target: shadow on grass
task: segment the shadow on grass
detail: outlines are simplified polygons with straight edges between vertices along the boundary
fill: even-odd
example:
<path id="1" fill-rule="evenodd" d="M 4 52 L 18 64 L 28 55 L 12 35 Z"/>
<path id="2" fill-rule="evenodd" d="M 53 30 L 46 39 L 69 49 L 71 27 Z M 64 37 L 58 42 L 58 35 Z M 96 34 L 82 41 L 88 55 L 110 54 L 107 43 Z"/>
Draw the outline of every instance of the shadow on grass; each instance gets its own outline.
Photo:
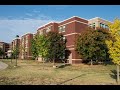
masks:
<path id="1" fill-rule="evenodd" d="M 61 68 L 63 68 L 67 66 L 70 66 L 72 64 L 63 64 L 56 67 Z"/>
<path id="2" fill-rule="evenodd" d="M 77 76 L 73 78 L 66 80 L 57 84 L 58 85 L 60 85 L 72 80 L 73 80 L 82 76 L 86 75 L 87 74 L 84 74 Z"/>
<path id="3" fill-rule="evenodd" d="M 117 83 L 116 77 L 117 79 L 117 74 L 116 70 L 111 70 L 111 73 L 109 74 L 112 78 L 116 80 Z"/>
<path id="4" fill-rule="evenodd" d="M 0 85 L 18 85 L 20 83 L 22 83 L 18 81 L 19 77 L 13 77 L 15 78 L 11 77 L 0 77 Z"/>
<path id="5" fill-rule="evenodd" d="M 110 61 L 106 61 L 102 64 L 106 66 L 109 65 L 113 65 L 114 63 Z"/>

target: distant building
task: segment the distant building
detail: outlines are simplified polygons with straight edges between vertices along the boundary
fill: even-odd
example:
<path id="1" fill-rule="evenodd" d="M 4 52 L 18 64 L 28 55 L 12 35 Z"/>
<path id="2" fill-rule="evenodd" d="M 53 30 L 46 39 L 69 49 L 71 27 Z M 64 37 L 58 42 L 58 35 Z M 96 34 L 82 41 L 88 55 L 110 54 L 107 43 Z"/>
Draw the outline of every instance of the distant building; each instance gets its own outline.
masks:
<path id="1" fill-rule="evenodd" d="M 8 50 L 7 52 L 7 56 L 8 58 L 12 58 L 12 50 Z"/>
<path id="2" fill-rule="evenodd" d="M 21 37 L 20 44 L 20 53 L 19 58 L 22 59 L 28 59 L 26 60 L 31 59 L 32 59 L 32 55 L 31 48 L 32 43 L 31 42 L 33 38 L 33 34 L 29 33 L 26 34 Z"/>
<path id="3" fill-rule="evenodd" d="M 104 28 L 109 29 L 108 24 L 109 23 L 113 23 L 111 22 L 98 17 L 96 17 L 88 20 L 88 24 L 91 28 L 92 27 L 96 29 L 97 27 L 102 28 Z"/>
<path id="4" fill-rule="evenodd" d="M 0 42 L 0 47 L 4 53 L 4 55 L 2 56 L 0 56 L 0 58 L 7 58 L 7 52 L 10 48 L 10 44 L 5 42 Z"/>
<path id="5" fill-rule="evenodd" d="M 19 39 L 15 39 L 11 42 L 10 49 L 11 47 L 11 52 L 13 52 L 17 47 L 20 53 L 20 39 L 18 38 Z M 19 56 L 18 55 L 18 57 L 19 57 Z"/>

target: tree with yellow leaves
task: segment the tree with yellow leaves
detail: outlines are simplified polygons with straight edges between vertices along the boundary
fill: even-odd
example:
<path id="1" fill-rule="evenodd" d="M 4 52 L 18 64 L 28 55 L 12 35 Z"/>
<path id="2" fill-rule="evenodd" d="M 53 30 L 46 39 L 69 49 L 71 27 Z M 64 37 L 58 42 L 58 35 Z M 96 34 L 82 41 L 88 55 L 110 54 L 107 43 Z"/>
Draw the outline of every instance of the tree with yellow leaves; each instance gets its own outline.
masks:
<path id="1" fill-rule="evenodd" d="M 109 26 L 109 32 L 111 35 L 111 39 L 110 40 L 106 40 L 106 43 L 109 50 L 108 53 L 110 54 L 110 58 L 111 58 L 113 63 L 117 65 L 117 84 L 119 81 L 119 72 L 120 58 L 120 19 L 115 19 L 113 23 L 111 23 L 107 26 Z"/>

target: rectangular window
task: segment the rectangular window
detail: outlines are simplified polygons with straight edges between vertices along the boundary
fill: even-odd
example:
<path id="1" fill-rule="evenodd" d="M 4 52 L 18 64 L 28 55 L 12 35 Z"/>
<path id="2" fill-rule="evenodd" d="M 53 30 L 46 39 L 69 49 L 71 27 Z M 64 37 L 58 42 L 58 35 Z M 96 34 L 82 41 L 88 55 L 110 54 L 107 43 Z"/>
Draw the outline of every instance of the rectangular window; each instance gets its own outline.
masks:
<path id="1" fill-rule="evenodd" d="M 105 28 L 109 28 L 108 25 L 105 25 Z"/>
<path id="2" fill-rule="evenodd" d="M 95 23 L 93 23 L 92 26 L 95 30 Z"/>
<path id="3" fill-rule="evenodd" d="M 104 24 L 102 24 L 103 29 L 104 28 Z"/>
<path id="4" fill-rule="evenodd" d="M 65 26 L 63 26 L 62 32 L 65 32 Z"/>
<path id="5" fill-rule="evenodd" d="M 100 27 L 102 27 L 102 23 L 100 23 Z"/>
<path id="6" fill-rule="evenodd" d="M 63 40 L 65 40 L 65 36 L 63 36 Z"/>
<path id="7" fill-rule="evenodd" d="M 62 27 L 59 27 L 59 32 L 61 32 Z"/>
<path id="8" fill-rule="evenodd" d="M 92 24 L 89 24 L 90 27 L 92 27 Z"/>
<path id="9" fill-rule="evenodd" d="M 47 27 L 46 30 L 46 32 L 50 32 L 51 31 L 51 27 Z"/>
<path id="10" fill-rule="evenodd" d="M 60 26 L 59 28 L 59 32 L 65 32 L 65 28 L 67 27 L 64 26 Z"/>
<path id="11" fill-rule="evenodd" d="M 43 34 L 43 30 L 40 30 L 39 33 L 41 36 Z"/>

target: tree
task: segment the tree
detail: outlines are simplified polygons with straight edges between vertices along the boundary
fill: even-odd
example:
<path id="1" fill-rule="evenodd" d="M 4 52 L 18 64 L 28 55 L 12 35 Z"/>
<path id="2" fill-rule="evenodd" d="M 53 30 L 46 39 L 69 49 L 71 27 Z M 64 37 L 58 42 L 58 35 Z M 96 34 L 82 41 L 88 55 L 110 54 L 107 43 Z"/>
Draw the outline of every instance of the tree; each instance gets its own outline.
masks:
<path id="1" fill-rule="evenodd" d="M 81 35 L 79 35 L 76 43 L 76 50 L 79 54 L 80 55 L 81 55 L 84 60 L 88 60 L 91 61 L 91 66 L 94 59 L 95 61 L 104 60 L 108 58 L 108 54 L 107 51 L 108 51 L 107 47 L 105 43 L 105 38 L 106 40 L 109 36 L 108 31 L 106 29 L 98 28 L 96 29 L 98 30 L 91 29 L 93 28 L 88 28 L 88 29 L 81 33 Z"/>
<path id="2" fill-rule="evenodd" d="M 14 58 L 18 58 L 19 53 L 19 49 L 17 48 L 15 48 L 12 53 Z"/>
<path id="3" fill-rule="evenodd" d="M 0 56 L 3 56 L 4 54 L 4 50 L 3 52 L 2 48 L 0 48 Z"/>
<path id="4" fill-rule="evenodd" d="M 62 34 L 60 34 L 56 32 L 49 32 L 45 35 L 36 35 L 32 41 L 32 53 L 34 57 L 38 57 L 40 56 L 43 58 L 41 59 L 48 60 L 53 60 L 53 64 L 55 65 L 55 59 L 58 60 L 63 59 L 63 58 L 65 55 L 66 42 L 65 41 Z"/>
<path id="5" fill-rule="evenodd" d="M 107 47 L 109 48 L 109 51 L 108 51 L 110 55 L 110 59 L 111 58 L 113 63 L 116 64 L 117 68 L 117 84 L 119 81 L 119 72 L 120 58 L 120 19 L 115 19 L 114 22 L 108 25 L 109 27 L 109 32 L 111 35 L 111 39 L 110 40 L 106 40 Z"/>
<path id="6" fill-rule="evenodd" d="M 38 50 L 39 46 L 38 48 L 38 35 L 34 35 L 36 36 L 32 39 L 31 52 L 32 50 L 33 59 L 37 59 L 39 55 Z"/>
<path id="7" fill-rule="evenodd" d="M 63 35 L 56 32 L 49 32 L 47 35 L 47 37 L 49 42 L 48 45 L 49 43 L 48 48 L 48 53 L 47 58 L 50 58 L 48 59 L 53 60 L 53 65 L 55 65 L 55 60 L 59 60 L 64 59 L 65 55 L 66 43 L 65 38 L 64 40 Z"/>
<path id="8" fill-rule="evenodd" d="M 39 35 L 38 38 L 37 43 L 39 44 L 37 44 L 39 57 L 40 55 L 42 58 L 43 63 L 44 62 L 43 59 L 46 60 L 47 60 L 47 57 L 49 53 L 48 52 L 49 48 L 48 50 L 49 41 L 46 35 Z"/>
<path id="9" fill-rule="evenodd" d="M 47 53 L 48 49 L 47 47 L 49 46 L 47 46 L 49 42 L 46 36 L 44 35 L 37 35 L 33 38 L 32 43 L 32 53 L 34 57 L 34 58 L 38 58 L 40 56 L 43 58 L 41 59 L 45 58 L 43 59 L 47 58 L 48 51 Z"/>
<path id="10" fill-rule="evenodd" d="M 21 51 L 22 54 L 23 52 L 23 58 L 26 59 L 25 47 L 21 45 L 20 47 Z"/>

